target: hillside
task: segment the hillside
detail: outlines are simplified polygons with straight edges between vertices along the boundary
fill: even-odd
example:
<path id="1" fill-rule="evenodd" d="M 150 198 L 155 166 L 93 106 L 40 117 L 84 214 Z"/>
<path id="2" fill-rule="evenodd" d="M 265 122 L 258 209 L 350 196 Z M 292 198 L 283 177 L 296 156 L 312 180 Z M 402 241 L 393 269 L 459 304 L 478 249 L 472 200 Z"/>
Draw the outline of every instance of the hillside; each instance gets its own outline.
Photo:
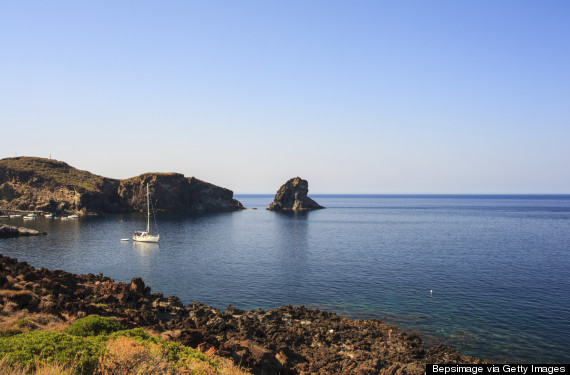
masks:
<path id="1" fill-rule="evenodd" d="M 146 186 L 148 182 L 154 207 L 158 211 L 192 212 L 199 211 L 232 211 L 244 208 L 240 202 L 234 199 L 232 191 L 200 180 L 193 177 L 188 178 L 178 173 L 149 173 L 123 180 L 112 179 L 74 168 L 66 163 L 50 159 L 31 157 L 14 157 L 0 160 L 0 210 L 20 210 L 84 214 L 117 213 L 146 210 Z"/>

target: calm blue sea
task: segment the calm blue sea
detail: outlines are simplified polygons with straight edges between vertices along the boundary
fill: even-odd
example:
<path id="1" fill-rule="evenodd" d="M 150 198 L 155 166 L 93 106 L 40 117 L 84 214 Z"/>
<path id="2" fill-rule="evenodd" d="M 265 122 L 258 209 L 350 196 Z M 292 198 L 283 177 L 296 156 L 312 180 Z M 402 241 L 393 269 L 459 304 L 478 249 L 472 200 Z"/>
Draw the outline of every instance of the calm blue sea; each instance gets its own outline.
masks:
<path id="1" fill-rule="evenodd" d="M 127 281 L 140 275 L 155 292 L 179 296 L 184 303 L 200 301 L 223 309 L 229 304 L 245 309 L 260 307 L 271 308 L 287 304 L 304 305 L 340 313 L 353 318 L 379 318 L 417 332 L 430 343 L 445 342 L 466 353 L 492 361 L 520 361 L 544 363 L 570 363 L 570 195 L 502 195 L 493 196 L 453 195 L 312 195 L 314 199 L 328 209 L 304 213 L 284 214 L 263 210 L 273 199 L 273 195 L 241 195 L 235 197 L 250 209 L 240 212 L 196 215 L 156 214 L 161 243 L 157 245 L 119 241 L 146 226 L 146 215 L 137 214 L 82 218 L 78 220 L 58 221 L 40 218 L 31 223 L 16 219 L 2 219 L 15 225 L 24 225 L 50 232 L 49 236 L 0 240 L 0 252 L 36 266 L 79 273 L 102 273 L 118 281 Z"/>

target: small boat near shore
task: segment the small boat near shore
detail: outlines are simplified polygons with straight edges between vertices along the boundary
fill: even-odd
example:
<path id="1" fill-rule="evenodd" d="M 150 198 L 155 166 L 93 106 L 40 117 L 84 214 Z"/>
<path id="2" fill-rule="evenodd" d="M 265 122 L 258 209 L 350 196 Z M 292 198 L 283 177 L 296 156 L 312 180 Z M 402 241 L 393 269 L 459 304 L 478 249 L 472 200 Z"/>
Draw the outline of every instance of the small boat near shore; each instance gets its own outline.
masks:
<path id="1" fill-rule="evenodd" d="M 45 214 L 44 217 L 47 218 L 53 218 L 54 214 L 53 216 L 53 213 L 47 213 L 49 214 Z"/>
<path id="2" fill-rule="evenodd" d="M 20 214 L 12 214 L 8 217 L 13 218 L 20 218 L 24 215 Z"/>
<path id="3" fill-rule="evenodd" d="M 34 220 L 37 218 L 34 216 L 24 216 L 23 219 L 26 220 Z"/>
<path id="4" fill-rule="evenodd" d="M 69 215 L 68 218 L 71 219 L 76 219 L 80 216 L 76 215 Z"/>
<path id="5" fill-rule="evenodd" d="M 150 230 L 150 202 L 149 187 L 147 182 L 147 226 L 146 231 L 136 231 L 133 235 L 133 241 L 153 243 L 158 243 L 160 237 L 158 233 L 155 235 L 151 235 Z"/>

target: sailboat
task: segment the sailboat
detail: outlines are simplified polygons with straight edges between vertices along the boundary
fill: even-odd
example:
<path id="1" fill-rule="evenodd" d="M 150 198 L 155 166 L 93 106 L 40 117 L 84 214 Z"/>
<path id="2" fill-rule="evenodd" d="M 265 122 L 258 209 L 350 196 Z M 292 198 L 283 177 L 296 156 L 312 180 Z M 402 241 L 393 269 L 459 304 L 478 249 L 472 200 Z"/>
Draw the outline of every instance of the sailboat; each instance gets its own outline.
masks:
<path id="1" fill-rule="evenodd" d="M 144 242 L 158 243 L 159 239 L 159 234 L 153 235 L 150 234 L 150 204 L 149 187 L 147 182 L 147 226 L 146 231 L 136 231 L 133 236 L 133 241 Z"/>

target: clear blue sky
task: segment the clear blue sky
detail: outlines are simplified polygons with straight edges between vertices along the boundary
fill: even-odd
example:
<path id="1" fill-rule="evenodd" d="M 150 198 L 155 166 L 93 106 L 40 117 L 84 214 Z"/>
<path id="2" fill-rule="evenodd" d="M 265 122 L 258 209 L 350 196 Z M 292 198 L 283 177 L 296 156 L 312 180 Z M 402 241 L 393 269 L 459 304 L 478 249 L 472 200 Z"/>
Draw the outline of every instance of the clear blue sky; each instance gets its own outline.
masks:
<path id="1" fill-rule="evenodd" d="M 238 193 L 274 193 L 285 180 L 299 175 L 309 181 L 310 193 L 570 193 L 570 0 L 434 1 L 245 1 L 3 1 L 0 5 L 0 158 L 21 155 L 51 157 L 107 177 L 126 178 L 150 171 L 185 173 L 231 189 Z"/>

